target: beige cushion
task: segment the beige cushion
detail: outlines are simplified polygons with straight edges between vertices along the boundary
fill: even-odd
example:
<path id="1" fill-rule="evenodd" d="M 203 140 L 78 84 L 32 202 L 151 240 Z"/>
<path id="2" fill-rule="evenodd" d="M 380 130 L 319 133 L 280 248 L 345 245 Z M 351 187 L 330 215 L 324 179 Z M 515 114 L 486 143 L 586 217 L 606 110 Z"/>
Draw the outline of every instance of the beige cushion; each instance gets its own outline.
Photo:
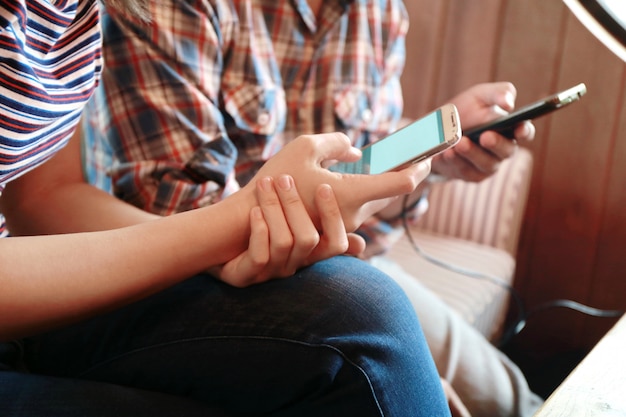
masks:
<path id="1" fill-rule="evenodd" d="M 470 183 L 458 180 L 434 184 L 429 197 L 430 208 L 420 219 L 415 227 L 444 235 L 452 236 L 484 244 L 505 250 L 515 257 L 516 255 L 519 233 L 526 205 L 532 172 L 532 154 L 526 148 L 519 148 L 515 156 L 502 162 L 497 173 L 482 182 Z"/>
<path id="2" fill-rule="evenodd" d="M 474 326 L 490 340 L 495 340 L 501 333 L 509 300 L 509 292 L 497 283 L 511 284 L 516 264 L 512 256 L 504 250 L 465 240 L 423 231 L 413 231 L 413 238 L 420 250 L 430 257 L 445 264 L 481 275 L 481 277 L 470 277 L 427 260 L 415 251 L 405 234 L 384 257 L 393 261 L 417 280 L 435 293 L 448 305 Z M 393 271 L 385 268 L 387 273 L 393 276 Z"/>

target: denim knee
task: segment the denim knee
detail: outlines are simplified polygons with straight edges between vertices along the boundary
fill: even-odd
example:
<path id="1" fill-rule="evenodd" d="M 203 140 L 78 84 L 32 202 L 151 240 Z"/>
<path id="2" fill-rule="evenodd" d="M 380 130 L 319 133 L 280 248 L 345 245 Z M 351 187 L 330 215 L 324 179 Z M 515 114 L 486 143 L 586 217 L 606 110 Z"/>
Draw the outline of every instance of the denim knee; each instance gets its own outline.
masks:
<path id="1" fill-rule="evenodd" d="M 354 258 L 338 257 L 318 264 L 312 268 L 301 273 L 319 276 L 321 289 L 314 284 L 307 290 L 318 293 L 319 299 L 324 299 L 324 303 L 316 313 L 323 324 L 317 327 L 321 332 L 319 339 L 337 348 L 365 372 L 370 382 L 376 398 L 388 415 L 420 415 L 439 416 L 448 415 L 449 411 L 441 392 L 440 381 L 414 309 L 402 289 L 388 276 L 366 263 Z"/>

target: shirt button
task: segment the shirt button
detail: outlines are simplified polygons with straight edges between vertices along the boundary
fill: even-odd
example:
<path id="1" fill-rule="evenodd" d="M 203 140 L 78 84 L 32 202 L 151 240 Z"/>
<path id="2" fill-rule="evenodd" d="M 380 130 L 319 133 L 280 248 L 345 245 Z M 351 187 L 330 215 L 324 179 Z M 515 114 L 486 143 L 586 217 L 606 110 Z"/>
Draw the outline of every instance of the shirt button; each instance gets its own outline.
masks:
<path id="1" fill-rule="evenodd" d="M 270 120 L 270 116 L 269 113 L 261 113 L 257 118 L 257 123 L 262 126 L 264 126 L 268 124 Z"/>
<path id="2" fill-rule="evenodd" d="M 369 109 L 364 109 L 362 112 L 361 116 L 363 121 L 367 123 L 371 121 L 372 120 L 373 114 L 371 110 Z"/>

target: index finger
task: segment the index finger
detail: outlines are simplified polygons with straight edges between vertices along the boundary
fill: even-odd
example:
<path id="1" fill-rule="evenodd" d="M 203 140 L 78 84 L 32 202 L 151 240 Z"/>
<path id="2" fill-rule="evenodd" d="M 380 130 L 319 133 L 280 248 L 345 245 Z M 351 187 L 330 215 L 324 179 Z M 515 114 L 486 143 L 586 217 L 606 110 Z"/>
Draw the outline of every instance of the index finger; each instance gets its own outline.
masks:
<path id="1" fill-rule="evenodd" d="M 406 194 L 411 192 L 429 175 L 431 168 L 430 160 L 426 160 L 412 165 L 399 171 L 392 171 L 374 175 L 346 175 L 353 178 L 358 178 L 349 182 L 350 192 L 360 197 L 359 199 L 362 204 L 369 201 L 379 200 Z"/>
<path id="2" fill-rule="evenodd" d="M 535 127 L 532 121 L 525 121 L 517 125 L 515 129 L 514 134 L 515 139 L 522 141 L 530 141 L 534 139 L 535 133 Z"/>

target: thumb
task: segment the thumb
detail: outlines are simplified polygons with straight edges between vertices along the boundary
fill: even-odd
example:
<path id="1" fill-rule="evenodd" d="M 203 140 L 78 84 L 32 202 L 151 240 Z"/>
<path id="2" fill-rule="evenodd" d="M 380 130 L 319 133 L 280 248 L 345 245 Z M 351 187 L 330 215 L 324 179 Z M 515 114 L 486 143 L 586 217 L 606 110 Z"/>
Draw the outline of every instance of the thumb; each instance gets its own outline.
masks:
<path id="1" fill-rule="evenodd" d="M 333 133 L 328 133 L 313 135 L 319 152 L 318 157 L 318 161 L 321 165 L 324 161 L 334 160 L 351 162 L 356 161 L 361 157 L 361 152 L 358 148 L 353 147 L 347 135 L 340 132 L 331 132 Z"/>
<path id="2" fill-rule="evenodd" d="M 515 107 L 515 102 L 517 94 L 516 89 L 512 83 L 508 82 L 498 82 L 493 85 L 493 88 L 489 89 L 487 96 L 485 99 L 487 103 L 494 104 L 508 112 L 512 111 Z"/>

